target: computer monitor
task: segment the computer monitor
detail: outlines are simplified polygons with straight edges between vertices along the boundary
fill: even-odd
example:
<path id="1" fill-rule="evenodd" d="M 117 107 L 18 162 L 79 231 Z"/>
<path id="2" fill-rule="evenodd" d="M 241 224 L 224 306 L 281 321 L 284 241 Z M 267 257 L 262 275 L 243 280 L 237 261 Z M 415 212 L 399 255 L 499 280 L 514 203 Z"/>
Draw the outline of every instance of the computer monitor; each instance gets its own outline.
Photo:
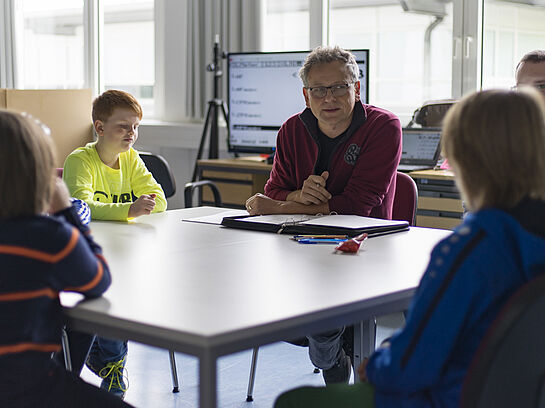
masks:
<path id="1" fill-rule="evenodd" d="M 228 80 L 228 114 L 229 118 L 228 143 L 230 152 L 259 153 L 271 153 L 275 151 L 277 133 L 283 123 L 290 117 L 304 110 L 305 104 L 302 89 L 303 85 L 298 75 L 299 70 L 310 51 L 299 51 L 295 52 L 237 53 L 228 54 L 227 76 Z M 369 50 L 350 50 L 355 55 L 360 71 L 359 75 L 361 99 L 365 104 L 368 100 L 368 70 Z"/>
<path id="2" fill-rule="evenodd" d="M 402 145 L 402 153 L 398 170 L 406 171 L 433 168 L 437 163 L 440 152 L 441 129 L 437 128 L 403 128 L 402 133 L 403 138 Z"/>

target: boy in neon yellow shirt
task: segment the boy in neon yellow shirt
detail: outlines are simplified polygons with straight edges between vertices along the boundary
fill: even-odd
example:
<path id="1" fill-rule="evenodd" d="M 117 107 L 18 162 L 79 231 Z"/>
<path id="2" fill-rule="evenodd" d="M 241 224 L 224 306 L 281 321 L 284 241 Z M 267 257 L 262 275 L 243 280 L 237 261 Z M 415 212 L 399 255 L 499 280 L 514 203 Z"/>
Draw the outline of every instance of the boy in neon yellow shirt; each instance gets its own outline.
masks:
<path id="1" fill-rule="evenodd" d="M 167 204 L 163 191 L 147 169 L 137 153 L 132 147 L 138 136 L 138 127 L 143 114 L 139 104 L 133 96 L 123 91 L 108 90 L 94 100 L 92 114 L 94 127 L 98 140 L 74 151 L 67 158 L 64 165 L 63 178 L 67 185 L 72 196 L 85 202 L 90 206 L 92 219 L 109 220 L 125 220 L 147 214 L 165 211 Z"/>
<path id="2" fill-rule="evenodd" d="M 167 204 L 163 190 L 147 169 L 137 153 L 132 147 L 138 136 L 138 128 L 142 115 L 142 108 L 133 96 L 123 91 L 108 90 L 94 100 L 92 114 L 93 124 L 98 140 L 74 151 L 67 158 L 64 165 L 63 177 L 72 196 L 85 202 L 90 206 L 92 219 L 109 220 L 123 220 L 166 210 Z M 126 390 L 123 374 L 128 349 L 126 341 L 97 337 L 92 345 L 86 364 L 88 368 L 103 379 L 101 387 L 123 399 Z M 74 340 L 78 334 L 71 334 Z"/>

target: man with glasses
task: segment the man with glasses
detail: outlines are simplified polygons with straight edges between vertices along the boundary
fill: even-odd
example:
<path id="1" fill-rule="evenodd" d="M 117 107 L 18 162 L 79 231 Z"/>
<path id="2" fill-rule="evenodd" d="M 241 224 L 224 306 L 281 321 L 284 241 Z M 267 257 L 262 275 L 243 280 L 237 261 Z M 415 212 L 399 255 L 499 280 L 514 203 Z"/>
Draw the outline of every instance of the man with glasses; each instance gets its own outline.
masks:
<path id="1" fill-rule="evenodd" d="M 545 99 L 545 50 L 535 50 L 524 55 L 523 57 L 516 67 L 516 87 L 523 86 L 531 86 L 536 88 Z"/>
<path id="2" fill-rule="evenodd" d="M 337 47 L 318 47 L 308 55 L 299 74 L 304 85 L 303 94 L 307 107 L 303 112 L 288 119 L 282 126 L 277 137 L 277 148 L 272 171 L 265 188 L 265 195 L 257 194 L 247 200 L 246 207 L 250 214 L 328 214 L 332 212 L 343 214 L 353 214 L 387 219 L 391 218 L 397 168 L 401 153 L 401 133 L 400 122 L 394 114 L 379 108 L 361 103 L 360 95 L 359 69 L 352 53 Z M 344 328 L 308 337 L 310 358 L 315 366 L 322 369 L 326 384 L 348 381 L 351 370 L 350 358 L 342 348 Z M 352 340 L 347 335 L 347 346 Z"/>
<path id="3" fill-rule="evenodd" d="M 361 104 L 360 97 L 359 69 L 352 54 L 338 47 L 318 47 L 309 54 L 299 74 L 304 85 L 303 92 L 307 108 L 303 112 L 288 119 L 282 126 L 277 137 L 277 148 L 271 175 L 265 187 L 265 195 L 254 195 L 247 200 L 246 207 L 251 214 L 327 213 L 352 214 L 391 219 L 393 197 L 395 190 L 395 175 L 401 152 L 401 130 L 398 118 L 388 111 L 369 105 Z"/>

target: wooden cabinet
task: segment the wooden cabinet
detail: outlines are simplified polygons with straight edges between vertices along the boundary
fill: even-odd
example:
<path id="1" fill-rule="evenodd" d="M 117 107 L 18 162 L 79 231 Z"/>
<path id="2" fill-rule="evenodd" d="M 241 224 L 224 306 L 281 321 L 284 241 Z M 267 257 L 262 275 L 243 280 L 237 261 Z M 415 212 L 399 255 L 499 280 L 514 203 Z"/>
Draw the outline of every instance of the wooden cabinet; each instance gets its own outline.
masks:
<path id="1" fill-rule="evenodd" d="M 446 229 L 452 229 L 461 223 L 464 211 L 460 194 L 454 182 L 454 176 L 452 172 L 448 170 L 425 170 L 408 173 L 416 181 L 418 188 L 418 199 L 416 221 L 416 226 Z"/>
<path id="2" fill-rule="evenodd" d="M 264 186 L 269 177 L 273 165 L 262 162 L 260 158 L 242 158 L 240 159 L 229 159 L 199 160 L 197 165 L 198 167 L 198 178 L 202 180 L 211 180 L 217 185 L 221 195 L 223 206 L 233 208 L 240 208 L 244 209 L 246 200 L 251 196 L 257 193 L 263 193 Z M 205 187 L 199 195 L 199 203 L 202 205 L 213 205 L 214 202 L 211 190 Z"/>
<path id="3" fill-rule="evenodd" d="M 91 116 L 92 102 L 92 94 L 91 89 L 68 89 L 40 90 L 0 89 L 0 108 L 8 109 L 28 113 L 45 124 L 50 128 L 56 155 L 55 167 L 63 167 L 66 157 L 75 149 L 93 141 L 93 128 Z"/>

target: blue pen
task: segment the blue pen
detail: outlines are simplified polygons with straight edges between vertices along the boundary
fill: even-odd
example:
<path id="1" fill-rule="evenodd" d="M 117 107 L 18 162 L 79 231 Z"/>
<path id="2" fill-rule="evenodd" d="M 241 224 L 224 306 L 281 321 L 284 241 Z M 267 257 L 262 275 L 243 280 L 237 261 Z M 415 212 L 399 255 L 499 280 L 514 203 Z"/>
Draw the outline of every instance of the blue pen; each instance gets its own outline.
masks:
<path id="1" fill-rule="evenodd" d="M 346 239 L 327 239 L 313 238 L 310 238 L 306 239 L 300 239 L 296 242 L 303 244 L 338 244 L 342 242 L 346 241 Z"/>

